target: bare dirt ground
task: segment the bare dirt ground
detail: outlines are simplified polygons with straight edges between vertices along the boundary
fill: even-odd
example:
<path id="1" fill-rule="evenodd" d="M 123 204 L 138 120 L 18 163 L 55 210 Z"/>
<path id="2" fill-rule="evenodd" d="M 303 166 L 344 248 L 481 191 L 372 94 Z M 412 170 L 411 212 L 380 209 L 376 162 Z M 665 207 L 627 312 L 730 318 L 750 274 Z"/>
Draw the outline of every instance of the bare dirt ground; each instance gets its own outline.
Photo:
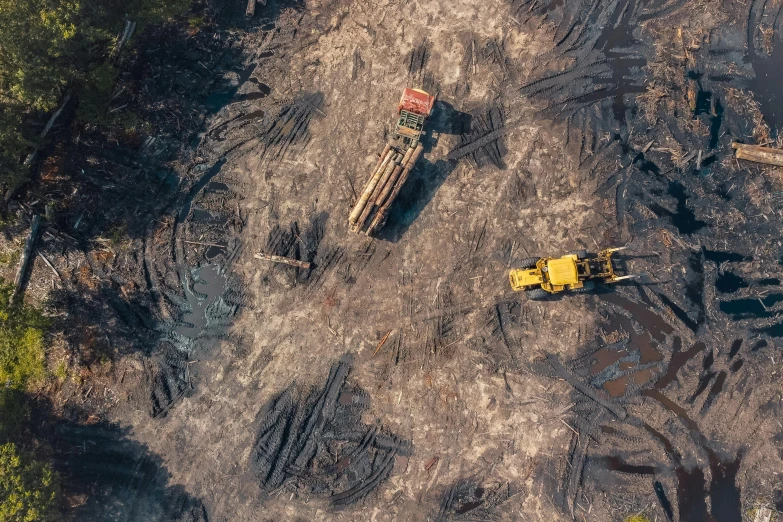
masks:
<path id="1" fill-rule="evenodd" d="M 120 268 L 114 258 L 113 319 L 140 347 L 117 354 L 94 393 L 61 389 L 62 404 L 72 404 L 70 423 L 56 427 L 62 469 L 79 468 L 86 495 L 72 510 L 75 520 L 618 520 L 642 512 L 650 521 L 751 521 L 760 506 L 783 509 L 780 365 L 781 172 L 732 159 L 730 143 L 775 141 L 775 104 L 759 76 L 779 48 L 779 2 L 681 1 L 386 1 L 370 3 L 336 0 L 262 6 L 248 27 L 231 30 L 233 54 L 203 103 L 203 125 L 191 124 L 194 135 L 173 157 L 178 187 L 161 201 Z M 346 216 L 391 128 L 398 97 L 405 86 L 425 87 L 440 98 L 428 127 L 426 154 L 404 189 L 380 238 L 372 240 L 347 231 Z M 521 258 L 628 244 L 623 268 L 641 276 L 638 282 L 591 294 L 531 303 L 509 289 L 506 272 Z M 267 264 L 252 257 L 258 251 L 313 262 L 310 270 Z M 448 154 L 492 133 L 492 138 L 459 159 Z M 220 14 L 239 28 L 244 7 L 237 4 Z"/>

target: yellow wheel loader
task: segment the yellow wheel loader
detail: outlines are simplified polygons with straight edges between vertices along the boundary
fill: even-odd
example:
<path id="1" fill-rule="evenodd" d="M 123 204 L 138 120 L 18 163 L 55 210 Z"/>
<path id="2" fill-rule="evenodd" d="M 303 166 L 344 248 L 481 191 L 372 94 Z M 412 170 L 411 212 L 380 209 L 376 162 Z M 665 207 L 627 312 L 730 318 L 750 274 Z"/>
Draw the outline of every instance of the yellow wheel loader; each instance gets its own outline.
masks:
<path id="1" fill-rule="evenodd" d="M 603 250 L 591 256 L 584 250 L 573 252 L 559 258 L 528 258 L 521 261 L 521 268 L 512 269 L 509 274 L 510 283 L 513 291 L 524 291 L 528 298 L 534 300 L 542 299 L 550 295 L 569 290 L 579 293 L 587 292 L 595 289 L 595 282 L 612 283 L 633 278 L 636 276 L 618 276 L 615 272 L 615 268 L 612 259 L 613 253 L 626 249 L 624 247 Z"/>

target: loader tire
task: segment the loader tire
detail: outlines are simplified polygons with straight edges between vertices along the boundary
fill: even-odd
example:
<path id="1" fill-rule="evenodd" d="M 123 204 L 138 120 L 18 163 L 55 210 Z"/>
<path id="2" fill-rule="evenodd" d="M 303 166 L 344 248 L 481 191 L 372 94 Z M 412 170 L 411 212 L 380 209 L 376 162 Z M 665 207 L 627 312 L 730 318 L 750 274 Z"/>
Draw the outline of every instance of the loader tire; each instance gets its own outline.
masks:
<path id="1" fill-rule="evenodd" d="M 580 259 L 586 259 L 588 254 L 586 250 L 585 249 L 581 249 L 581 250 L 572 251 L 567 254 L 571 255 L 575 255 Z"/>
<path id="2" fill-rule="evenodd" d="M 519 268 L 523 270 L 528 269 L 536 268 L 537 263 L 539 259 L 532 257 L 530 258 L 524 258 L 518 262 Z"/>
<path id="3" fill-rule="evenodd" d="M 577 293 L 583 294 L 592 292 L 595 288 L 596 286 L 594 281 L 590 280 L 583 282 L 583 287 L 574 290 L 576 294 Z"/>
<path id="4" fill-rule="evenodd" d="M 550 294 L 541 288 L 536 288 L 534 289 L 524 291 L 527 299 L 532 300 L 542 300 L 548 297 Z"/>

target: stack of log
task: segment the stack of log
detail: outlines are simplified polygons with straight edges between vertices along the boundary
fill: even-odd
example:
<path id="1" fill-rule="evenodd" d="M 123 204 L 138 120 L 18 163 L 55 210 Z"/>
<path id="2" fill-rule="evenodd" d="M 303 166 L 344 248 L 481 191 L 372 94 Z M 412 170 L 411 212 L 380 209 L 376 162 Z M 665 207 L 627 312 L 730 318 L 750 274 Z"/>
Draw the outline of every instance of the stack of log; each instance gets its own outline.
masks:
<path id="1" fill-rule="evenodd" d="M 364 232 L 370 237 L 383 227 L 387 219 L 393 203 L 423 152 L 423 147 L 420 142 L 406 148 L 399 148 L 388 144 L 380 156 L 349 217 L 349 225 L 353 231 L 359 233 Z"/>

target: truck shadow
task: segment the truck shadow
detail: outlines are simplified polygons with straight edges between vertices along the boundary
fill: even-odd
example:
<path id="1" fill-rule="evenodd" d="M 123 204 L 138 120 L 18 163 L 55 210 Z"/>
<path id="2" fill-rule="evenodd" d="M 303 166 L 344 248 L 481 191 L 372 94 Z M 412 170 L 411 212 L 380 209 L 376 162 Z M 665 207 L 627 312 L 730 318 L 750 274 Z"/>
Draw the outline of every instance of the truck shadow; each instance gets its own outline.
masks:
<path id="1" fill-rule="evenodd" d="M 375 235 L 379 239 L 395 243 L 401 239 L 431 201 L 440 187 L 446 180 L 456 166 L 456 162 L 450 161 L 438 160 L 434 163 L 429 160 L 423 159 L 412 172 L 410 177 L 400 191 L 399 195 L 392 204 L 387 224 Z"/>

